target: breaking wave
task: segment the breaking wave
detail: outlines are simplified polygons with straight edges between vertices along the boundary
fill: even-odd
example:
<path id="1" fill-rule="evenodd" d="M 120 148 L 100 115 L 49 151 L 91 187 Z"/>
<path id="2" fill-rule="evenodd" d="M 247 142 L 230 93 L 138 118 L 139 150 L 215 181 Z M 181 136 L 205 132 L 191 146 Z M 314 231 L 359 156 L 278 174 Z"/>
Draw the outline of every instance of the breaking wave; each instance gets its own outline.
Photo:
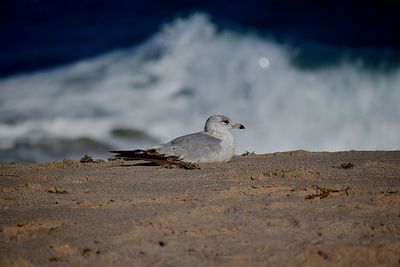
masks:
<path id="1" fill-rule="evenodd" d="M 356 149 L 370 150 L 381 149 L 398 149 L 400 141 L 400 70 L 394 67 L 389 71 L 364 67 L 361 60 L 339 59 L 332 64 L 314 68 L 301 67 L 295 59 L 302 53 L 301 47 L 278 41 L 250 31 L 237 31 L 227 28 L 221 29 L 204 14 L 197 13 L 185 18 L 179 18 L 164 26 L 150 39 L 139 46 L 111 52 L 105 55 L 57 68 L 28 74 L 22 74 L 0 80 L 0 161 L 48 161 L 62 159 L 66 157 L 79 158 L 86 152 L 99 157 L 107 157 L 107 149 L 135 148 L 169 140 L 173 137 L 202 129 L 205 119 L 211 114 L 224 114 L 247 126 L 245 131 L 236 131 L 237 152 L 254 151 L 259 153 L 298 149 L 330 151 Z M 314 62 L 321 62 L 324 58 L 314 58 Z"/>

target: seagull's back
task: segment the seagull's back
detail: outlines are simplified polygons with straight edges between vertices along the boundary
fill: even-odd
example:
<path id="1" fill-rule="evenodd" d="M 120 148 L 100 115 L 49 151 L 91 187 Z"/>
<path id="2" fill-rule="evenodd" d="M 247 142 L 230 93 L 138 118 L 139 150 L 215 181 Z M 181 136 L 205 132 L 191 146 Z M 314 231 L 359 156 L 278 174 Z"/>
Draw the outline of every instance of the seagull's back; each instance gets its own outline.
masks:
<path id="1" fill-rule="evenodd" d="M 222 138 L 203 131 L 175 138 L 168 143 L 159 146 L 151 147 L 161 154 L 178 156 L 178 159 L 188 162 L 200 163 L 215 162 L 225 162 L 230 160 L 234 153 L 234 143 L 230 144 Z"/>

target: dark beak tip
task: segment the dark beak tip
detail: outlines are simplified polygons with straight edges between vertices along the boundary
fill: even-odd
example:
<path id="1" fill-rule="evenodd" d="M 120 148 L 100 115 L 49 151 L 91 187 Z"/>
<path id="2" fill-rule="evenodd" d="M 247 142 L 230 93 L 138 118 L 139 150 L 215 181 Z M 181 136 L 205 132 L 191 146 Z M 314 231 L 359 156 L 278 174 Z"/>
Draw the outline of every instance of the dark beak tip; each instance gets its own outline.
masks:
<path id="1" fill-rule="evenodd" d="M 244 125 L 240 125 L 240 129 L 245 129 L 245 126 Z"/>

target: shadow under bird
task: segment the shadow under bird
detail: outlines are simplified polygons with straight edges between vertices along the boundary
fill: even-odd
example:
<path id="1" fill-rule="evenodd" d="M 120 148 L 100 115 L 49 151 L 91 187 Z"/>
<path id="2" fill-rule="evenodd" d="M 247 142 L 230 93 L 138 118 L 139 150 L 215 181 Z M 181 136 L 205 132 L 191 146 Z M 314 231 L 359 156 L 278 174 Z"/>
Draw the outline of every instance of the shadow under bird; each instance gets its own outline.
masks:
<path id="1" fill-rule="evenodd" d="M 230 118 L 223 115 L 213 115 L 206 120 L 204 131 L 199 132 L 178 137 L 167 143 L 151 147 L 145 150 L 139 149 L 133 150 L 109 151 L 116 154 L 116 158 L 127 160 L 143 160 L 152 162 L 160 165 L 167 164 L 171 164 L 180 162 L 199 163 L 226 162 L 230 161 L 234 154 L 235 144 L 234 139 L 230 131 L 231 128 L 246 129 L 241 123 L 233 123 Z"/>

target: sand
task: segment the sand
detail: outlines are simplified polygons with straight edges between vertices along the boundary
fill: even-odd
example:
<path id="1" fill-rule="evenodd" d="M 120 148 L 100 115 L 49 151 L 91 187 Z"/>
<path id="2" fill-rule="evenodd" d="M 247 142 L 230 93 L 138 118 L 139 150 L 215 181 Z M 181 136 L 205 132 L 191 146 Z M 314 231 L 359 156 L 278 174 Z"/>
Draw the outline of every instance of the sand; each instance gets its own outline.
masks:
<path id="1" fill-rule="evenodd" d="M 46 164 L 0 164 L 0 266 L 292 266 L 400 266 L 400 151 L 313 153 L 302 150 L 275 154 L 238 156 L 228 163 L 199 165 L 201 169 L 164 168 L 142 165 L 121 166 L 121 162 L 85 163 L 70 160 Z"/>

